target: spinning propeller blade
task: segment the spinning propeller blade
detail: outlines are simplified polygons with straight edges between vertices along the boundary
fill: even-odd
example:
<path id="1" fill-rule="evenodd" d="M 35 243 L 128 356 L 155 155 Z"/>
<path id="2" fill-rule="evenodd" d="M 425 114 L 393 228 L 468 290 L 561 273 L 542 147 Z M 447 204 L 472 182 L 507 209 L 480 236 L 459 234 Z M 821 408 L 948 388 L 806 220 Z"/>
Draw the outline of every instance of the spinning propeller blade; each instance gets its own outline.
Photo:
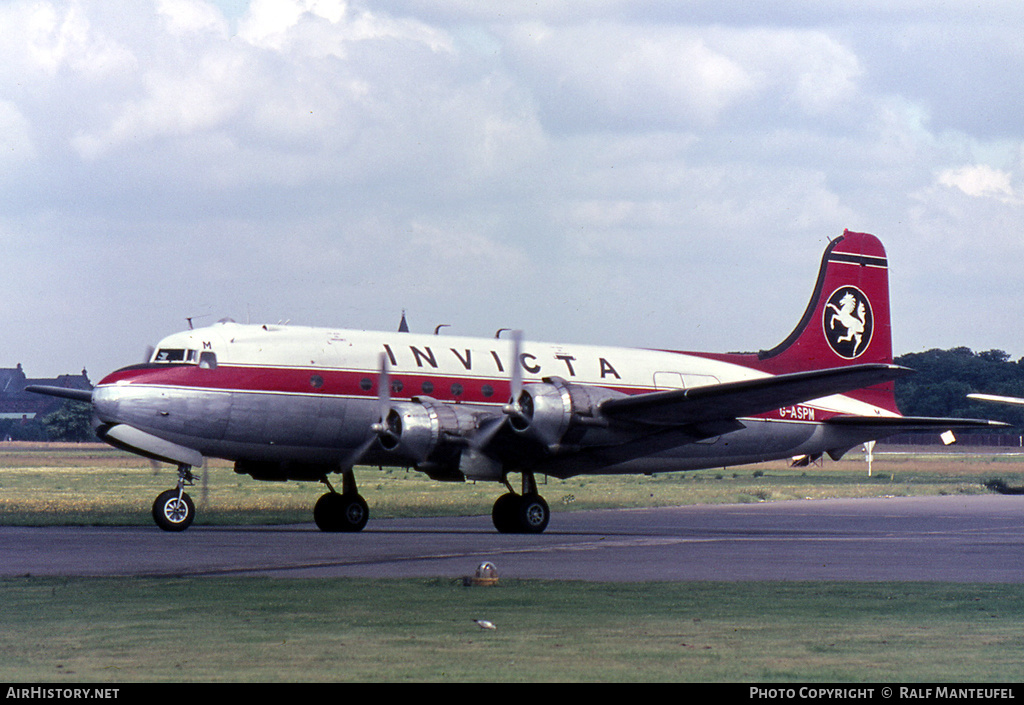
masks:
<path id="1" fill-rule="evenodd" d="M 359 463 L 365 455 L 379 439 L 390 433 L 387 423 L 387 416 L 390 409 L 391 401 L 390 393 L 391 387 L 389 365 L 387 355 L 382 352 L 380 359 L 377 384 L 378 390 L 378 421 L 369 426 L 372 433 L 369 438 L 353 451 L 342 464 L 343 468 L 350 469 Z"/>
<path id="2" fill-rule="evenodd" d="M 471 445 L 475 450 L 480 450 L 488 445 L 512 417 L 522 415 L 522 410 L 519 400 L 523 389 L 522 350 L 523 332 L 515 329 L 512 333 L 512 354 L 510 376 L 510 400 L 502 409 L 503 417 L 493 419 L 471 438 Z"/>

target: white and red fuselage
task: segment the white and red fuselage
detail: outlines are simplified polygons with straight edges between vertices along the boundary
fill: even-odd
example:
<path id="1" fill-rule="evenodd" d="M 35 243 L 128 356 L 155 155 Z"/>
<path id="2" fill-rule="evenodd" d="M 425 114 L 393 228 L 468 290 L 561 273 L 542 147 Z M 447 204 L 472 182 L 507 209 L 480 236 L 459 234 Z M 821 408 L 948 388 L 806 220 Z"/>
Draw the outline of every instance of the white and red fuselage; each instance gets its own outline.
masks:
<path id="1" fill-rule="evenodd" d="M 381 352 L 389 357 L 392 401 L 428 397 L 442 403 L 497 413 L 509 401 L 513 343 L 506 340 L 237 324 L 229 322 L 173 335 L 161 341 L 153 358 L 169 360 L 122 369 L 101 380 L 93 395 L 95 412 L 100 421 L 128 424 L 211 457 L 316 462 L 339 460 L 363 443 L 378 415 L 378 371 Z M 630 395 L 766 377 L 768 373 L 740 364 L 687 353 L 531 342 L 524 345 L 521 356 L 524 385 L 557 376 L 569 382 Z M 627 467 L 606 466 L 605 472 L 681 470 L 821 452 L 812 442 L 821 423 L 837 414 L 893 414 L 890 410 L 844 395 L 831 396 L 776 409 L 745 420 L 752 431 L 745 442 L 713 436 L 649 458 L 631 458 Z M 368 462 L 389 464 L 391 457 L 381 451 Z"/>

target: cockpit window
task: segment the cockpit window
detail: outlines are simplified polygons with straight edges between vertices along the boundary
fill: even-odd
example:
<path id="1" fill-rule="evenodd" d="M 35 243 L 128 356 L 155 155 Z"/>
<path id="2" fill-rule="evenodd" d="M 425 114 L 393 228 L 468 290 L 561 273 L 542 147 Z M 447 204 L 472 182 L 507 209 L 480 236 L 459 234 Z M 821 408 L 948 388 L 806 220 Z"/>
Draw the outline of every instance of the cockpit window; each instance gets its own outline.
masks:
<path id="1" fill-rule="evenodd" d="M 196 364 L 198 360 L 198 351 L 190 349 L 161 349 L 154 355 L 153 362 L 160 363 L 183 363 Z"/>
<path id="2" fill-rule="evenodd" d="M 154 362 L 159 362 L 163 363 L 170 362 L 183 362 L 185 359 L 185 355 L 186 351 L 183 349 L 159 349 L 154 357 Z"/>

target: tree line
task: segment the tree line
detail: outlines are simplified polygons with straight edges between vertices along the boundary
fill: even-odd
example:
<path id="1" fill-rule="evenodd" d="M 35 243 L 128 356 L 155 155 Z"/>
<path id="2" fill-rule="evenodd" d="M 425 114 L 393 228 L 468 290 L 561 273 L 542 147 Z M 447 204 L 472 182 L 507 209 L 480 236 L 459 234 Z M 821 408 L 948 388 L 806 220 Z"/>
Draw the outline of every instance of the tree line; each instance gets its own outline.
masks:
<path id="1" fill-rule="evenodd" d="M 896 401 L 901 412 L 906 415 L 981 418 L 1003 421 L 1014 427 L 1005 431 L 1017 434 L 1024 425 L 1024 407 L 971 400 L 965 395 L 976 392 L 1024 398 L 1024 357 L 1014 362 L 1006 351 L 995 349 L 977 353 L 966 347 L 957 347 L 947 350 L 933 349 L 918 353 L 909 353 L 896 358 L 895 363 L 914 369 L 916 373 L 897 380 L 895 385 Z"/>
<path id="2" fill-rule="evenodd" d="M 0 440 L 35 441 L 91 442 L 99 441 L 91 427 L 91 410 L 89 404 L 67 399 L 58 410 L 40 418 L 8 419 L 0 419 Z"/>

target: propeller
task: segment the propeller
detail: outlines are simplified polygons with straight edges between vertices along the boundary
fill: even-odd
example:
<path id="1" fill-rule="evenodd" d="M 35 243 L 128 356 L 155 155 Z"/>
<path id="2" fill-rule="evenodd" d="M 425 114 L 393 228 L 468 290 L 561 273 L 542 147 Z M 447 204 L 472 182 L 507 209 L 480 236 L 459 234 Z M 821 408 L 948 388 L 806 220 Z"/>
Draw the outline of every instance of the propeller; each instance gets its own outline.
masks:
<path id="1" fill-rule="evenodd" d="M 523 376 L 521 356 L 523 335 L 522 330 L 516 330 L 512 332 L 513 351 L 511 376 L 510 381 L 510 402 L 502 409 L 506 414 L 512 416 L 522 416 L 522 408 L 520 400 L 523 384 Z"/>
<path id="2" fill-rule="evenodd" d="M 484 427 L 471 439 L 470 444 L 475 450 L 480 450 L 489 444 L 507 422 L 511 423 L 515 419 L 521 419 L 525 418 L 521 400 L 523 385 L 523 375 L 521 358 L 523 334 L 521 330 L 514 330 L 512 334 L 512 358 L 510 376 L 510 401 L 502 407 L 503 417 L 494 418 L 489 425 Z"/>
<path id="3" fill-rule="evenodd" d="M 383 352 L 380 356 L 380 370 L 378 374 L 378 401 L 379 421 L 371 425 L 371 429 L 381 441 L 386 448 L 393 448 L 398 442 L 401 432 L 401 418 L 398 412 L 391 408 L 391 401 L 390 396 L 391 388 L 389 364 L 387 356 Z"/>
<path id="4" fill-rule="evenodd" d="M 369 438 L 352 452 L 344 462 L 342 468 L 349 469 L 354 467 L 372 447 L 376 441 L 397 443 L 400 426 L 400 419 L 391 408 L 391 400 L 390 396 L 391 388 L 389 362 L 386 354 L 381 353 L 379 360 L 379 368 L 377 384 L 378 390 L 378 421 L 369 426 L 372 433 Z"/>

